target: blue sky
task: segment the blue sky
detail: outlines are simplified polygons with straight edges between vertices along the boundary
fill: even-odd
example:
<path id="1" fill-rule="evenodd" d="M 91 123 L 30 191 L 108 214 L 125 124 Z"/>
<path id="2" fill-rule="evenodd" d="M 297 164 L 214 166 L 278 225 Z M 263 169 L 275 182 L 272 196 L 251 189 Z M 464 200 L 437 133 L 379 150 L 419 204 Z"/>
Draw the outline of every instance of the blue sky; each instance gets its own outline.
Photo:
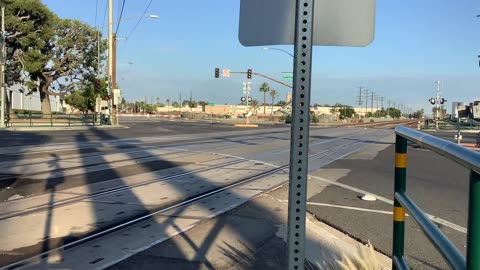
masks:
<path id="1" fill-rule="evenodd" d="M 475 18 L 480 12 L 480 5 L 472 0 L 447 1 L 429 0 L 411 0 L 399 1 L 377 0 L 375 39 L 370 46 L 362 48 L 334 47 L 315 47 L 313 57 L 312 101 L 321 104 L 339 102 L 354 105 L 359 86 L 365 86 L 388 99 L 411 106 L 431 111 L 428 99 L 435 95 L 435 81 L 440 79 L 443 96 L 450 101 L 469 101 L 480 98 L 480 72 L 477 57 L 480 53 L 480 18 Z M 153 0 L 147 14 L 159 15 L 158 19 L 143 19 L 135 31 L 126 42 L 120 40 L 118 48 L 118 81 L 127 100 L 143 100 L 145 96 L 164 101 L 167 97 L 178 100 L 180 92 L 186 99 L 192 90 L 194 99 L 220 103 L 238 103 L 242 94 L 242 82 L 245 78 L 240 75 L 229 78 L 214 79 L 214 67 L 227 68 L 233 71 L 245 71 L 249 69 L 283 80 L 280 73 L 292 70 L 292 58 L 278 51 L 265 51 L 260 47 L 242 47 L 238 40 L 239 0 L 176 1 Z M 69 0 L 68 4 L 59 0 L 42 0 L 48 7 L 63 18 L 75 18 L 95 26 L 96 0 Z M 142 15 L 149 0 L 126 0 L 124 17 Z M 135 25 L 136 19 L 121 23 L 118 37 L 126 37 Z M 102 24 L 107 0 L 98 0 L 97 26 Z M 280 98 L 285 98 L 288 88 L 270 82 L 270 86 L 280 91 Z M 252 88 L 257 89 L 264 79 L 253 77 Z M 118 17 L 120 0 L 114 0 L 115 17 Z M 263 94 L 253 90 L 253 97 L 262 100 Z M 281 46 L 285 50 L 292 51 L 292 46 Z"/>

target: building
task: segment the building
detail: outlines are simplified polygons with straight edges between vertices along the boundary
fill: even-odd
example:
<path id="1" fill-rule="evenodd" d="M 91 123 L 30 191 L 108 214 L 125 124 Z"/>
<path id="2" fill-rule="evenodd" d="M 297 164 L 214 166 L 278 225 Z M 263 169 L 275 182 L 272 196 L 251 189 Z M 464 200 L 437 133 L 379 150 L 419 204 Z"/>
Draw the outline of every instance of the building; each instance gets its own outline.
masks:
<path id="1" fill-rule="evenodd" d="M 452 102 L 452 108 L 451 119 L 455 119 L 458 118 L 458 111 L 457 107 L 459 106 L 463 106 L 465 104 L 462 102 Z"/>

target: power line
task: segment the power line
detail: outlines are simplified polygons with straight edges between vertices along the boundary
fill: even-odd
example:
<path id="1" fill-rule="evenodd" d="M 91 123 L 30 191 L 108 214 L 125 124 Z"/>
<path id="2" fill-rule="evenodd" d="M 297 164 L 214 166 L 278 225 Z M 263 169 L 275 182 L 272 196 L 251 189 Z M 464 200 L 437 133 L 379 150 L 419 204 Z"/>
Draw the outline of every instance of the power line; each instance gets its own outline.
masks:
<path id="1" fill-rule="evenodd" d="M 103 27 L 105 24 L 106 17 L 108 8 L 108 0 L 106 0 L 106 2 L 104 16 L 102 24 Z M 104 28 L 100 29 L 100 31 L 104 32 L 101 30 Z"/>
<path id="2" fill-rule="evenodd" d="M 96 9 L 95 16 L 95 25 L 94 23 L 95 27 L 97 27 L 97 23 L 98 9 L 99 0 L 97 0 L 96 3 L 95 11 Z"/>
<path id="3" fill-rule="evenodd" d="M 117 25 L 117 29 L 116 29 L 115 33 L 118 34 L 118 32 L 121 20 L 123 15 L 124 9 L 125 4 L 126 0 L 123 0 L 121 9 L 120 14 Z"/>
<path id="4" fill-rule="evenodd" d="M 127 37 L 127 41 L 128 39 L 131 35 L 132 35 L 143 18 L 146 14 L 149 8 L 153 1 L 154 0 L 150 0 L 146 8 L 145 9 L 143 14 L 139 19 L 132 30 Z"/>

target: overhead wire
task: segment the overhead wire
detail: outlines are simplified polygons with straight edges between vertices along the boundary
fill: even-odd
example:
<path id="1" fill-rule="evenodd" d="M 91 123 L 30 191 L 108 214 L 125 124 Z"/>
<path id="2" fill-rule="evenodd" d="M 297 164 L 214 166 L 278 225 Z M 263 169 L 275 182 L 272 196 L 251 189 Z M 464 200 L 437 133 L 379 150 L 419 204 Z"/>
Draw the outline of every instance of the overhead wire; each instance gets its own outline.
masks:
<path id="1" fill-rule="evenodd" d="M 97 26 L 97 23 L 98 9 L 99 0 L 96 0 L 95 15 L 95 21 L 94 25 L 96 29 Z"/>
<path id="2" fill-rule="evenodd" d="M 117 27 L 115 33 L 118 34 L 119 27 L 120 25 L 124 10 L 126 0 L 123 0 L 121 7 L 121 9 L 119 17 L 117 24 Z"/>
<path id="3" fill-rule="evenodd" d="M 154 0 L 150 0 L 145 9 L 142 16 L 139 19 L 132 30 L 128 35 L 126 40 L 126 42 L 129 38 L 135 31 L 141 21 L 146 14 L 149 8 L 153 1 Z"/>
<path id="4" fill-rule="evenodd" d="M 105 10 L 104 15 L 103 21 L 101 27 L 102 25 L 102 29 L 100 29 L 103 34 L 103 26 L 105 25 L 106 17 L 108 9 L 108 0 L 106 0 Z"/>

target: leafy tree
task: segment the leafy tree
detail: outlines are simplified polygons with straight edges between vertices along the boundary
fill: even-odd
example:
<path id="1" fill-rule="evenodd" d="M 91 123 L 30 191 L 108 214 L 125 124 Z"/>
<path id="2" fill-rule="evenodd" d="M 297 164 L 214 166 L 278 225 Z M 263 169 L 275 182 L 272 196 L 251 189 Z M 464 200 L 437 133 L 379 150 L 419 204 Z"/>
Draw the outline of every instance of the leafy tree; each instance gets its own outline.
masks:
<path id="1" fill-rule="evenodd" d="M 254 108 L 254 110 L 257 110 L 259 106 L 259 101 L 256 99 L 254 99 L 248 104 Z"/>
<path id="2" fill-rule="evenodd" d="M 446 110 L 443 105 L 439 107 L 438 112 L 439 112 L 437 117 L 437 106 L 436 108 L 436 106 L 432 108 L 433 117 L 436 117 L 440 118 L 440 119 L 444 117 L 446 113 Z"/>
<path id="3" fill-rule="evenodd" d="M 387 108 L 388 114 L 393 118 L 400 118 L 401 116 L 401 111 L 399 109 L 393 108 Z"/>
<path id="4" fill-rule="evenodd" d="M 340 111 L 340 118 L 344 119 L 347 118 L 352 118 L 355 113 L 355 111 L 351 106 L 347 106 L 343 108 Z"/>
<path id="5" fill-rule="evenodd" d="M 82 89 L 74 91 L 69 94 L 65 96 L 65 102 L 76 109 L 85 113 L 89 111 L 95 111 L 96 99 L 98 94 L 103 99 L 105 99 L 107 95 L 107 82 L 105 78 L 100 80 L 100 87 L 99 92 L 95 91 L 93 83 L 84 84 Z M 126 100 L 122 99 L 122 104 L 126 104 Z"/>
<path id="6" fill-rule="evenodd" d="M 36 86 L 33 82 L 26 81 L 23 72 L 30 72 L 39 68 L 41 64 L 48 61 L 49 57 L 41 53 L 41 50 L 45 48 L 48 44 L 47 43 L 54 35 L 53 27 L 58 17 L 38 0 L 6 0 L 5 20 L 6 36 L 5 40 L 7 49 L 7 67 L 6 72 L 14 79 L 7 82 L 10 85 L 17 83 L 25 85 L 27 82 L 31 83 L 28 86 L 32 88 Z"/>
<path id="7" fill-rule="evenodd" d="M 148 114 L 154 114 L 156 110 L 155 111 L 155 106 L 152 104 L 145 104 L 145 112 Z"/>
<path id="8" fill-rule="evenodd" d="M 89 85 L 96 73 L 97 61 L 97 32 L 92 27 L 77 20 L 60 19 L 38 0 L 7 0 L 6 30 L 8 34 L 6 41 L 8 47 L 13 49 L 7 57 L 9 61 L 6 68 L 13 76 L 14 80 L 8 83 L 20 83 L 28 88 L 29 92 L 36 91 L 38 86 L 42 107 L 42 112 L 47 115 L 51 112 L 49 96 L 54 95 L 64 96 L 71 91 L 84 89 Z"/>
<path id="9" fill-rule="evenodd" d="M 69 105 L 78 110 L 85 113 L 92 108 L 88 101 L 88 97 L 89 91 L 85 90 L 80 90 L 72 93 L 65 98 L 65 102 Z"/>
<path id="10" fill-rule="evenodd" d="M 180 104 L 176 101 L 175 100 L 172 104 L 172 107 L 177 108 L 181 107 L 180 106 Z"/>
<path id="11" fill-rule="evenodd" d="M 282 100 L 281 100 L 277 102 L 276 105 L 277 106 L 282 106 L 286 105 L 286 102 Z"/>
<path id="12" fill-rule="evenodd" d="M 270 91 L 270 88 L 268 84 L 264 82 L 260 87 L 259 90 L 261 92 L 263 92 L 264 96 L 264 103 L 263 101 L 264 107 L 264 114 L 266 114 L 266 93 Z"/>
<path id="13" fill-rule="evenodd" d="M 348 118 L 352 118 L 355 113 L 353 107 L 347 105 L 343 105 L 339 103 L 337 103 L 329 109 L 332 114 L 339 114 L 339 116 L 341 119 Z"/>
<path id="14" fill-rule="evenodd" d="M 196 101 L 193 100 L 188 102 L 188 107 L 191 108 L 197 108 L 198 104 Z"/>
<path id="15" fill-rule="evenodd" d="M 413 117 L 416 118 L 422 118 L 422 117 L 424 114 L 424 110 L 423 108 L 419 110 L 417 110 L 417 111 L 413 113 Z"/>

